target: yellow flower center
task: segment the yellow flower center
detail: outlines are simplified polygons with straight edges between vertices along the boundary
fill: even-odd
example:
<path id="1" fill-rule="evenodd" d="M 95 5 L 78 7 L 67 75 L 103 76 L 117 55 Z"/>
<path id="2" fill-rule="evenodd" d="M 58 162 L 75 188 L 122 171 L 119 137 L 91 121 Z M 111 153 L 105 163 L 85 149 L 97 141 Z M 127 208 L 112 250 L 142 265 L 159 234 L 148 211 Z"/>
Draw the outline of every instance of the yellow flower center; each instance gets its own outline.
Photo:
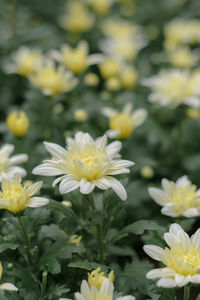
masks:
<path id="1" fill-rule="evenodd" d="M 84 178 L 90 181 L 100 178 L 105 175 L 106 171 L 107 170 L 109 161 L 107 155 L 105 151 L 101 151 L 97 148 L 95 144 L 87 144 L 89 145 L 80 146 L 80 148 L 79 149 L 76 145 L 69 148 L 68 152 L 67 165 L 67 172 L 70 173 L 74 174 L 80 179 Z"/>
<path id="2" fill-rule="evenodd" d="M 110 118 L 109 125 L 111 129 L 120 131 L 119 135 L 116 137 L 121 138 L 125 138 L 129 137 L 132 133 L 134 129 L 134 125 L 130 115 L 129 114 L 121 113 L 116 113 L 111 119 Z"/>
<path id="3" fill-rule="evenodd" d="M 16 213 L 22 211 L 26 208 L 27 201 L 29 200 L 29 194 L 25 188 L 20 184 L 10 183 L 8 187 L 6 189 L 4 188 L 2 193 L 0 193 L 0 201 L 1 199 L 5 202 L 7 202 L 8 207 L 7 209 L 13 213 Z"/>
<path id="4" fill-rule="evenodd" d="M 100 267 L 88 274 L 88 283 L 90 287 L 92 286 L 96 286 L 99 291 L 103 282 L 107 277 L 104 274 L 104 272 L 100 272 Z M 108 275 L 109 280 L 112 282 L 114 281 L 114 273 L 112 270 Z"/>
<path id="5" fill-rule="evenodd" d="M 198 206 L 198 204 L 200 201 L 200 197 L 197 196 L 196 190 L 196 186 L 194 185 L 186 187 L 183 188 L 179 187 L 175 187 L 175 188 L 170 195 L 170 201 L 174 202 L 175 204 L 175 210 L 177 213 L 180 212 L 180 206 L 185 210 L 191 207 L 191 203 L 193 207 L 194 206 Z M 191 202 L 192 200 L 192 204 Z"/>
<path id="6" fill-rule="evenodd" d="M 190 265 L 193 269 L 194 268 L 198 265 L 199 261 L 199 257 L 196 257 L 198 256 L 191 253 L 187 253 L 189 254 L 184 254 L 180 256 L 180 260 L 184 263 L 186 264 L 186 263 Z"/>
<path id="7" fill-rule="evenodd" d="M 75 49 L 71 51 L 66 51 L 63 58 L 64 63 L 68 69 L 72 71 L 73 73 L 78 74 L 82 73 L 87 67 L 87 53 L 85 53 L 85 51 L 81 49 Z"/>

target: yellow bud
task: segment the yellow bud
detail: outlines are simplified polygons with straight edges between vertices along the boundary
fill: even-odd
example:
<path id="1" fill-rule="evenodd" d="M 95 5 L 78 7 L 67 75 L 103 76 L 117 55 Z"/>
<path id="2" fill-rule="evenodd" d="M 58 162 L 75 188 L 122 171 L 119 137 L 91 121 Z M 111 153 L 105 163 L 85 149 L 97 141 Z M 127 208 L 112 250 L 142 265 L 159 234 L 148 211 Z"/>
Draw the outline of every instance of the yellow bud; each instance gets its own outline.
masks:
<path id="1" fill-rule="evenodd" d="M 128 138 L 132 133 L 135 127 L 131 117 L 131 115 L 124 113 L 117 113 L 112 117 L 110 118 L 109 123 L 110 128 L 113 130 L 119 131 L 119 135 L 116 137 L 119 139 Z"/>
<path id="2" fill-rule="evenodd" d="M 18 137 L 22 137 L 25 136 L 28 130 L 29 126 L 29 121 L 27 116 L 25 112 L 24 111 L 16 112 L 18 111 L 14 111 L 7 117 L 6 122 L 9 129 L 14 135 Z"/>
<path id="3" fill-rule="evenodd" d="M 134 67 L 129 67 L 125 68 L 121 73 L 120 76 L 122 87 L 126 89 L 130 89 L 134 87 L 136 84 L 138 80 L 138 74 Z"/>
<path id="4" fill-rule="evenodd" d="M 145 166 L 141 169 L 141 173 L 142 177 L 147 178 L 152 178 L 154 175 L 154 170 L 149 166 Z"/>
<path id="5" fill-rule="evenodd" d="M 104 62 L 99 65 L 101 74 L 105 79 L 118 76 L 120 69 L 120 63 L 118 61 L 111 59 L 106 59 Z"/>
<path id="6" fill-rule="evenodd" d="M 187 111 L 187 116 L 192 119 L 196 119 L 200 118 L 200 109 L 194 108 L 188 108 Z"/>
<path id="7" fill-rule="evenodd" d="M 91 5 L 93 9 L 94 9 L 96 13 L 101 14 L 103 15 L 108 13 L 111 7 L 111 3 L 112 4 L 110 0 L 92 0 Z"/>
<path id="8" fill-rule="evenodd" d="M 75 244 L 76 244 L 78 247 L 82 238 L 82 236 L 74 235 L 73 235 L 69 238 L 68 243 Z"/>
<path id="9" fill-rule="evenodd" d="M 99 77 L 94 73 L 89 73 L 85 75 L 84 79 L 84 83 L 89 86 L 97 86 L 99 82 Z"/>
<path id="10" fill-rule="evenodd" d="M 73 204 L 69 201 L 62 201 L 62 204 L 68 207 L 71 207 L 72 205 Z"/>
<path id="11" fill-rule="evenodd" d="M 107 277 L 112 283 L 114 280 L 114 273 L 115 272 L 111 271 L 108 276 L 109 277 L 105 276 L 104 272 L 100 272 L 100 267 L 98 268 L 97 269 L 92 271 L 92 272 L 88 274 L 88 283 L 90 287 L 95 286 L 98 290 L 100 289 L 103 282 Z"/>
<path id="12" fill-rule="evenodd" d="M 121 84 L 119 79 L 115 77 L 111 77 L 113 78 L 109 78 L 106 82 L 106 88 L 111 91 L 119 91 L 121 87 Z"/>
<path id="13" fill-rule="evenodd" d="M 82 109 L 77 109 L 74 113 L 74 117 L 75 121 L 79 122 L 83 122 L 87 120 L 88 119 L 88 115 L 87 111 L 86 111 Z"/>

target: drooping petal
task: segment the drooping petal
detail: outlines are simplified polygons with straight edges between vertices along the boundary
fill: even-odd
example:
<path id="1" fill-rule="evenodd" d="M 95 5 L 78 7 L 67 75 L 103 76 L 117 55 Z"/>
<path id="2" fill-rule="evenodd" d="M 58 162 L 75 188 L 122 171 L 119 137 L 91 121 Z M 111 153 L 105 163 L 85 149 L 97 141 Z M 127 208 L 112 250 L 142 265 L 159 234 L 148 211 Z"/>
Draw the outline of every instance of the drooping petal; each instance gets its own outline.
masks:
<path id="1" fill-rule="evenodd" d="M 91 193 L 94 189 L 95 188 L 95 184 L 92 182 L 87 181 L 83 179 L 80 181 L 80 192 L 83 194 L 87 194 Z"/>
<path id="2" fill-rule="evenodd" d="M 18 288 L 14 285 L 11 283 L 4 283 L 0 285 L 0 289 L 2 290 L 17 291 L 18 291 Z"/>
<path id="3" fill-rule="evenodd" d="M 44 142 L 45 147 L 50 154 L 56 159 L 62 159 L 67 155 L 67 151 L 62 147 L 54 143 Z"/>
<path id="4" fill-rule="evenodd" d="M 31 185 L 27 188 L 27 190 L 29 193 L 30 197 L 35 194 L 38 193 L 42 186 L 43 182 L 44 181 L 39 181 Z"/>
<path id="5" fill-rule="evenodd" d="M 33 207 L 31 208 L 39 207 L 43 206 L 49 203 L 49 200 L 47 198 L 39 197 L 34 197 L 30 198 L 27 204 L 28 207 Z"/>
<path id="6" fill-rule="evenodd" d="M 127 194 L 125 189 L 122 184 L 118 180 L 113 177 L 109 176 L 106 176 L 106 178 L 108 181 L 110 188 L 112 188 L 114 192 L 118 195 L 121 200 L 125 201 L 127 198 Z"/>
<path id="7" fill-rule="evenodd" d="M 78 181 L 74 180 L 63 179 L 65 180 L 61 181 L 60 185 L 59 186 L 59 190 L 61 194 L 65 194 L 70 192 L 78 188 L 79 188 L 80 184 Z"/>
<path id="8" fill-rule="evenodd" d="M 58 166 L 48 163 L 44 163 L 34 168 L 32 172 L 35 175 L 52 176 L 60 175 L 63 174 L 63 170 L 62 172 L 61 170 L 56 167 Z"/>
<path id="9" fill-rule="evenodd" d="M 10 165 L 16 164 L 20 163 L 19 164 L 27 161 L 28 159 L 28 155 L 26 154 L 19 154 L 12 156 L 10 159 Z"/>
<path id="10" fill-rule="evenodd" d="M 151 187 L 147 189 L 149 190 L 148 191 L 150 195 L 154 200 L 156 203 L 162 206 L 164 206 L 166 202 L 166 198 L 168 197 L 166 193 L 160 189 L 159 188 L 155 188 Z"/>
<path id="11" fill-rule="evenodd" d="M 173 279 L 166 278 L 162 278 L 157 282 L 157 286 L 159 287 L 168 288 L 175 288 L 173 287 L 177 286 L 177 284 L 175 280 Z"/>
<path id="12" fill-rule="evenodd" d="M 158 261 L 162 261 L 162 260 L 165 255 L 165 250 L 160 247 L 153 245 L 145 245 L 143 248 L 144 250 L 149 256 Z"/>

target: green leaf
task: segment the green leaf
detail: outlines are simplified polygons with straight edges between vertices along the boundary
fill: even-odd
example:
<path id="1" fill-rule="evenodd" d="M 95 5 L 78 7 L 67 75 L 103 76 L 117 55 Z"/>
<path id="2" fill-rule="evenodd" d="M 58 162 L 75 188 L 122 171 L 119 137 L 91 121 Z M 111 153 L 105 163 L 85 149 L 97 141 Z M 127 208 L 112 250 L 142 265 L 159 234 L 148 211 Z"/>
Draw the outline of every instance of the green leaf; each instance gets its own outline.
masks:
<path id="1" fill-rule="evenodd" d="M 153 230 L 158 231 L 164 233 L 165 231 L 165 229 L 156 223 L 157 222 L 146 220 L 142 220 L 135 222 L 121 229 L 111 241 L 112 242 L 118 241 L 119 240 L 129 235 L 130 234 L 140 235 L 144 233 L 145 230 Z"/>
<path id="2" fill-rule="evenodd" d="M 6 243 L 1 243 L 0 246 L 0 253 L 1 253 L 6 250 L 9 249 L 15 250 L 17 248 L 17 244 L 12 243 L 8 242 Z"/>
<path id="3" fill-rule="evenodd" d="M 74 268 L 78 268 L 82 269 L 89 270 L 89 271 L 97 268 L 100 267 L 102 271 L 106 271 L 108 268 L 105 266 L 97 263 L 85 261 L 78 261 L 70 263 L 69 262 L 68 266 Z"/>

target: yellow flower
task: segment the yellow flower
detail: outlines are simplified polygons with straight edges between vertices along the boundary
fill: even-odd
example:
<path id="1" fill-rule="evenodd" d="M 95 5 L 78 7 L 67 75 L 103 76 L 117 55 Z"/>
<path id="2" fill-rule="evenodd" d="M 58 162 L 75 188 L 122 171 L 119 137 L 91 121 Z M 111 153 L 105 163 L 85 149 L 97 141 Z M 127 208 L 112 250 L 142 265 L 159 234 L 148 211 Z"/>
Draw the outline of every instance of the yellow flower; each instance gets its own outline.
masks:
<path id="1" fill-rule="evenodd" d="M 166 179 L 162 179 L 162 186 L 163 190 L 158 188 L 152 188 L 154 187 L 149 188 L 149 192 L 151 196 L 155 201 L 157 203 L 163 207 L 161 211 L 164 214 L 172 217 L 176 217 L 180 216 L 189 217 L 200 216 L 200 190 L 197 190 L 197 187 L 190 182 L 187 176 L 183 176 L 178 179 L 175 183 Z"/>
<path id="2" fill-rule="evenodd" d="M 114 110 L 110 108 L 104 108 L 102 112 L 105 116 L 109 118 L 109 124 L 110 130 L 107 131 L 107 135 L 111 138 L 117 137 L 117 138 L 121 139 L 129 137 L 132 133 L 136 127 L 140 126 L 143 123 L 147 116 L 147 111 L 144 109 L 139 109 L 137 110 L 133 113 L 131 113 L 132 107 L 133 106 L 129 103 L 123 107 L 122 113 Z"/>
<path id="3" fill-rule="evenodd" d="M 187 111 L 187 116 L 191 118 L 192 119 L 196 119 L 200 118 L 200 109 L 196 108 L 188 108 Z"/>
<path id="4" fill-rule="evenodd" d="M 13 56 L 13 58 L 15 65 L 13 65 L 13 71 L 23 76 L 28 76 L 34 72 L 35 68 L 39 66 L 42 62 L 43 57 L 41 51 L 37 50 L 33 50 L 26 47 L 22 47 L 18 49 L 18 50 Z"/>
<path id="5" fill-rule="evenodd" d="M 100 289 L 103 282 L 106 278 L 108 278 L 112 283 L 114 280 L 114 273 L 112 270 L 108 275 L 108 277 L 105 276 L 104 273 L 105 272 L 100 272 L 100 267 L 88 274 L 88 283 L 90 287 L 95 286 L 98 290 Z"/>
<path id="6" fill-rule="evenodd" d="M 89 31 L 93 24 L 94 19 L 93 17 L 84 3 L 80 3 L 82 2 L 75 0 L 71 0 L 67 5 L 67 13 L 61 17 L 60 21 L 60 25 L 65 29 L 72 33 L 76 33 L 78 34 L 80 33 Z"/>
<path id="7" fill-rule="evenodd" d="M 74 235 L 73 235 L 69 238 L 68 243 L 75 244 L 78 246 L 80 245 L 80 242 L 82 238 L 82 236 Z"/>
<path id="8" fill-rule="evenodd" d="M 147 178 L 152 178 L 154 176 L 154 172 L 153 168 L 152 168 L 149 166 L 145 166 L 141 169 L 141 173 L 142 177 Z"/>
<path id="9" fill-rule="evenodd" d="M 94 73 L 89 73 L 85 75 L 84 79 L 84 83 L 89 86 L 93 86 L 93 87 L 98 85 L 99 81 L 99 79 L 98 75 L 97 75 Z"/>
<path id="10" fill-rule="evenodd" d="M 89 66 L 100 62 L 102 59 L 102 55 L 96 54 L 89 55 L 89 50 L 88 43 L 85 41 L 80 41 L 77 46 L 77 47 L 73 49 L 70 45 L 66 44 L 64 44 L 61 48 L 61 52 L 55 51 L 54 50 L 53 54 L 60 62 L 64 64 L 64 66 L 75 74 L 80 74 L 84 72 Z"/>
<path id="11" fill-rule="evenodd" d="M 91 6 L 94 10 L 97 13 L 103 15 L 107 14 L 109 12 L 114 1 L 112 0 L 90 0 Z"/>
<path id="12" fill-rule="evenodd" d="M 121 84 L 119 78 L 115 77 L 111 77 L 110 79 L 109 77 L 106 81 L 106 88 L 111 91 L 119 91 L 121 87 Z"/>
<path id="13" fill-rule="evenodd" d="M 33 85 L 34 85 L 43 92 L 43 94 L 47 95 L 48 96 L 55 96 L 61 93 L 67 92 L 74 88 L 75 87 L 77 83 L 77 79 L 73 77 L 72 73 L 70 71 L 66 71 L 62 66 L 56 67 L 53 61 L 48 61 L 38 68 L 29 78 Z"/>
<path id="14" fill-rule="evenodd" d="M 157 246 L 151 245 L 145 245 L 144 250 L 149 256 L 158 261 L 160 261 L 166 266 L 163 268 L 153 269 L 147 273 L 147 279 L 155 279 L 160 278 L 157 284 L 159 287 L 168 288 L 181 287 L 186 285 L 190 282 L 200 284 L 200 229 L 197 230 L 195 234 L 190 237 L 184 231 L 178 224 L 172 224 L 170 227 L 169 232 L 164 234 L 164 238 L 169 247 L 163 249 Z"/>
<path id="15" fill-rule="evenodd" d="M 32 197 L 33 195 L 39 191 L 42 185 L 42 181 L 37 182 L 34 184 L 26 186 L 21 184 L 21 178 L 20 176 L 17 172 L 14 176 L 14 179 L 10 179 L 9 177 L 3 177 L 2 182 L 2 188 L 1 186 L 2 191 L 0 193 L 0 209 L 6 209 L 15 214 L 22 211 L 27 207 L 39 207 L 45 205 L 49 203 L 48 199 L 41 197 Z"/>
<path id="16" fill-rule="evenodd" d="M 122 87 L 126 89 L 130 89 L 134 87 L 137 83 L 138 79 L 138 74 L 135 68 L 133 67 L 128 67 L 128 66 L 124 68 L 120 71 L 120 78 Z"/>
<path id="17" fill-rule="evenodd" d="M 105 35 L 111 38 L 115 38 L 124 39 L 130 38 L 134 35 L 139 33 L 138 31 L 138 27 L 129 22 L 130 21 L 119 19 L 110 18 L 103 22 L 102 26 L 102 30 Z"/>
<path id="18" fill-rule="evenodd" d="M 169 58 L 172 65 L 178 68 L 189 68 L 193 66 L 197 63 L 198 57 L 187 47 L 183 47 L 183 46 L 174 50 L 169 53 Z"/>
<path id="19" fill-rule="evenodd" d="M 108 58 L 103 61 L 103 62 L 99 64 L 100 72 L 103 78 L 106 79 L 113 77 L 118 77 L 120 71 L 121 65 L 120 61 L 110 58 Z"/>
<path id="20" fill-rule="evenodd" d="M 87 111 L 86 111 L 82 109 L 77 109 L 74 113 L 74 117 L 75 121 L 79 122 L 83 122 L 87 120 L 88 119 L 88 115 Z"/>
<path id="21" fill-rule="evenodd" d="M 17 291 L 18 291 L 18 288 L 14 285 L 11 283 L 2 283 L 4 284 L 0 284 L 0 290 Z M 3 270 L 1 262 L 0 263 L 0 278 L 1 280 Z"/>
<path id="22" fill-rule="evenodd" d="M 150 94 L 149 99 L 152 102 L 157 102 L 163 106 L 171 105 L 171 107 L 175 107 L 181 104 L 185 104 L 194 107 L 199 107 L 199 103 L 200 89 L 199 87 L 200 73 L 196 72 L 192 73 L 188 70 L 171 69 L 169 70 L 163 70 L 157 75 L 149 78 L 142 81 L 143 85 L 150 87 L 152 89 L 152 93 Z"/>
<path id="23" fill-rule="evenodd" d="M 27 116 L 25 112 L 24 111 L 16 112 L 18 111 L 14 111 L 7 117 L 6 122 L 9 129 L 15 136 L 19 137 L 23 137 L 27 132 L 29 128 L 29 121 Z"/>

